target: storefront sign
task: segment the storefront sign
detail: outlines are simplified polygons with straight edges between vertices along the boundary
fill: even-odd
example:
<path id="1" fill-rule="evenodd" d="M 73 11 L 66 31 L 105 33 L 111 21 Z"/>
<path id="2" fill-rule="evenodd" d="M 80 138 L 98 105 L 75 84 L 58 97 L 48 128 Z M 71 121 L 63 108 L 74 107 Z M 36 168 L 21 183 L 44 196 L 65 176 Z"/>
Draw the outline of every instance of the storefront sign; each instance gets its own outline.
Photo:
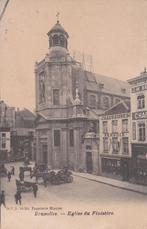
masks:
<path id="1" fill-rule="evenodd" d="M 120 114 L 106 115 L 102 116 L 102 120 L 115 119 L 123 118 L 127 118 L 131 115 L 128 113 L 124 113 Z"/>
<path id="2" fill-rule="evenodd" d="M 143 119 L 147 119 L 147 111 L 139 111 L 141 112 L 136 112 L 132 113 L 132 119 L 134 120 Z"/>

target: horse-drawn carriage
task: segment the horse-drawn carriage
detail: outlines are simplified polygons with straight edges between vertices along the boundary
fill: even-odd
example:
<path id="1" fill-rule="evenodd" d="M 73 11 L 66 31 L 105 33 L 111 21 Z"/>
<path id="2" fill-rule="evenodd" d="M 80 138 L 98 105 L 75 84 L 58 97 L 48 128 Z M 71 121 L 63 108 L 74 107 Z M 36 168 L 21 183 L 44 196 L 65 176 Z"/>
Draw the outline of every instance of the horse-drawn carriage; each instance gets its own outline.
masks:
<path id="1" fill-rule="evenodd" d="M 42 179 L 44 183 L 45 187 L 48 183 L 55 185 L 57 185 L 65 183 L 72 183 L 73 181 L 72 172 L 67 169 L 63 169 L 56 171 L 57 170 L 52 170 L 45 164 L 38 164 L 40 165 L 36 165 L 33 170 L 31 176 L 31 178 L 35 177 L 36 178 L 36 182 L 38 182 L 39 179 Z"/>
<path id="2" fill-rule="evenodd" d="M 58 172 L 51 170 L 53 171 L 47 172 L 49 173 L 44 174 L 43 179 L 45 187 L 48 183 L 49 183 L 53 185 L 59 185 L 65 183 L 72 183 L 73 181 L 73 179 L 72 172 L 66 169 L 64 169 L 57 171 Z"/>
<path id="3" fill-rule="evenodd" d="M 33 190 L 33 188 L 36 183 L 35 182 L 25 181 L 21 181 L 16 179 L 16 181 L 17 191 L 24 192 L 34 191 Z"/>

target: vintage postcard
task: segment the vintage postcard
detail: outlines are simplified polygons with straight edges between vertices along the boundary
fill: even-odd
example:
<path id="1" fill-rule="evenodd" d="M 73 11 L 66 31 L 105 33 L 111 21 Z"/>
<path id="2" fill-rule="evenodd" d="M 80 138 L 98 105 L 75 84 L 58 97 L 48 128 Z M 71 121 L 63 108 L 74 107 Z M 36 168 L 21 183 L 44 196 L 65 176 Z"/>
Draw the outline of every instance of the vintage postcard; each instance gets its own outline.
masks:
<path id="1" fill-rule="evenodd" d="M 147 62 L 147 0 L 141 0 L 44 0 L 0 0 L 0 228 L 5 229 L 122 229 L 147 229 L 146 205 L 147 197 Z"/>

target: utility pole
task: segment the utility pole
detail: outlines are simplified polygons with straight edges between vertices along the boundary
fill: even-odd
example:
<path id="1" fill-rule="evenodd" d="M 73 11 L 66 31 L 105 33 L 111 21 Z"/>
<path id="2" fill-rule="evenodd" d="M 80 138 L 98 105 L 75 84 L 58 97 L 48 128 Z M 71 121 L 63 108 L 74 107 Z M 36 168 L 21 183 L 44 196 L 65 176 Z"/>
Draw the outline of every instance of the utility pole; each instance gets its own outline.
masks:
<path id="1" fill-rule="evenodd" d="M 0 15 L 0 21 L 1 21 L 5 12 L 9 2 L 9 0 L 6 0 L 5 5 L 4 3 L 4 7 Z"/>

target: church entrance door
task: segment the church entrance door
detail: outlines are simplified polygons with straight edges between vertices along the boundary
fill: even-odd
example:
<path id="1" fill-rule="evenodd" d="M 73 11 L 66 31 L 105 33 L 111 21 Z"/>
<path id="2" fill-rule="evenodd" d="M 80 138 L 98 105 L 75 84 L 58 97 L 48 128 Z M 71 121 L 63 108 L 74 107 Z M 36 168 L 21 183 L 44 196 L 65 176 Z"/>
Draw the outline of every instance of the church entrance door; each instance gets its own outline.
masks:
<path id="1" fill-rule="evenodd" d="M 86 152 L 86 165 L 87 173 L 92 173 L 93 169 L 93 165 L 92 156 L 92 152 Z"/>

